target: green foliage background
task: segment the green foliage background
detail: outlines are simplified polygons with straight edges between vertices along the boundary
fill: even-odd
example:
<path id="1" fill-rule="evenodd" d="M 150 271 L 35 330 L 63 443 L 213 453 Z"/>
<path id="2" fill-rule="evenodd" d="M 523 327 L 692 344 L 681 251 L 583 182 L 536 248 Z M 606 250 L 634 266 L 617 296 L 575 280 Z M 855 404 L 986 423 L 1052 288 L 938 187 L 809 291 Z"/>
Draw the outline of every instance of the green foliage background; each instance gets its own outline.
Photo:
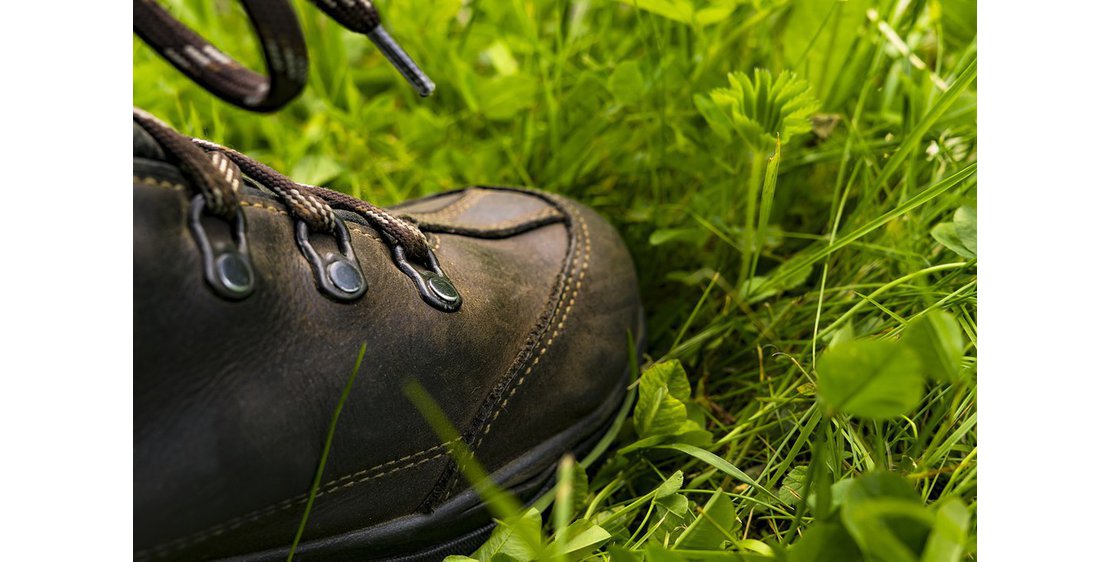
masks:
<path id="1" fill-rule="evenodd" d="M 505 524 L 475 557 L 484 560 L 598 556 L 612 560 L 735 557 L 801 560 L 956 560 L 974 557 L 976 489 L 976 251 L 975 247 L 976 75 L 976 7 L 973 1 L 699 0 L 381 0 L 385 24 L 440 86 L 433 98 L 419 99 L 364 39 L 346 31 L 301 1 L 296 3 L 310 48 L 309 86 L 298 100 L 275 115 L 259 116 L 229 106 L 190 83 L 136 39 L 134 50 L 134 102 L 186 133 L 238 148 L 303 182 L 323 184 L 383 205 L 470 184 L 521 184 L 568 194 L 593 206 L 617 225 L 634 253 L 648 317 L 650 374 L 640 384 L 640 401 L 587 485 L 582 470 L 561 470 L 560 485 L 582 491 L 557 500 L 551 515 L 504 516 Z M 228 52 L 260 69 L 253 36 L 234 1 L 177 1 L 172 11 Z M 665 416 L 647 412 L 648 398 Z"/>

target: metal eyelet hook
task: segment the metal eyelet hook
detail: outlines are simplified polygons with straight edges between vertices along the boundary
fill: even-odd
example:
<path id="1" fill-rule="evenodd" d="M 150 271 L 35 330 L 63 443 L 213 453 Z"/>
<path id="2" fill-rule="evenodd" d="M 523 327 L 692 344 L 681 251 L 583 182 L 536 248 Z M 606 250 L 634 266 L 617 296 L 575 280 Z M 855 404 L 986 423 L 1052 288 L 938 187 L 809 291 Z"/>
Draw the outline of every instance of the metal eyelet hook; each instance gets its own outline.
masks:
<path id="1" fill-rule="evenodd" d="M 295 235 L 297 243 L 312 268 L 318 289 L 329 297 L 339 301 L 352 301 L 361 297 L 367 291 L 367 283 L 363 275 L 357 256 L 352 247 L 350 234 L 344 222 L 336 216 L 334 233 L 340 253 L 328 252 L 322 256 L 316 250 L 309 241 L 309 231 L 307 223 L 298 219 L 295 225 Z"/>
<path id="2" fill-rule="evenodd" d="M 454 285 L 442 270 L 434 253 L 429 250 L 428 255 L 428 264 L 431 269 L 422 271 L 413 266 L 405 254 L 404 250 L 400 244 L 393 244 L 392 252 L 395 263 L 415 284 L 423 300 L 430 305 L 444 312 L 456 312 L 461 306 L 463 300 Z"/>
<path id="3" fill-rule="evenodd" d="M 207 283 L 219 296 L 231 300 L 242 300 L 253 292 L 255 285 L 254 270 L 250 256 L 246 233 L 246 219 L 242 208 L 237 208 L 235 216 L 231 224 L 231 241 L 212 241 L 202 223 L 201 218 L 206 205 L 204 195 L 198 194 L 191 201 L 189 211 L 188 226 L 201 251 L 204 264 L 204 273 Z"/>

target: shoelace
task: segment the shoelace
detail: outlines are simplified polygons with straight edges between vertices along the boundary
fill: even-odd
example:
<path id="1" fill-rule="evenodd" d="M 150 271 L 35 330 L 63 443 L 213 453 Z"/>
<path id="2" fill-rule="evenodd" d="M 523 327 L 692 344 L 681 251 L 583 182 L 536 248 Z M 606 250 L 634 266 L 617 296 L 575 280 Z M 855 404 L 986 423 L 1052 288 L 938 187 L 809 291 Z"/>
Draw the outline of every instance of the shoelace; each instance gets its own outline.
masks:
<path id="1" fill-rule="evenodd" d="M 154 0 L 133 0 L 133 25 L 135 32 L 164 58 L 197 83 L 224 100 L 248 110 L 266 112 L 279 109 L 298 95 L 306 84 L 308 59 L 305 41 L 292 7 L 284 0 L 240 0 L 260 41 L 268 77 L 250 70 L 215 47 L 208 41 L 173 17 Z M 366 35 L 422 97 L 430 95 L 436 86 L 388 33 L 381 24 L 380 16 L 370 0 L 312 0 L 316 6 L 349 30 Z"/>
<path id="2" fill-rule="evenodd" d="M 151 115 L 139 109 L 133 109 L 133 120 L 161 145 L 169 160 L 180 169 L 195 191 L 192 227 L 206 257 L 206 275 L 210 284 L 224 297 L 239 299 L 248 295 L 253 285 L 253 275 L 245 239 L 245 226 L 240 203 L 239 189 L 244 175 L 276 194 L 296 221 L 296 235 L 298 244 L 313 268 L 321 291 L 339 300 L 353 300 L 362 296 L 366 289 L 358 261 L 351 248 L 349 233 L 343 221 L 336 216 L 335 209 L 352 212 L 364 218 L 391 245 L 394 262 L 413 281 L 424 300 L 439 309 L 450 312 L 459 309 L 461 298 L 441 268 L 422 231 L 413 222 L 397 217 L 374 205 L 328 189 L 294 182 L 266 165 L 236 151 L 208 141 L 186 137 Z M 225 248 L 218 257 L 198 225 L 201 210 L 227 220 L 237 233 L 236 248 Z M 342 254 L 320 255 L 308 241 L 308 231 L 334 234 Z M 220 263 L 221 258 L 239 278 L 229 280 Z"/>

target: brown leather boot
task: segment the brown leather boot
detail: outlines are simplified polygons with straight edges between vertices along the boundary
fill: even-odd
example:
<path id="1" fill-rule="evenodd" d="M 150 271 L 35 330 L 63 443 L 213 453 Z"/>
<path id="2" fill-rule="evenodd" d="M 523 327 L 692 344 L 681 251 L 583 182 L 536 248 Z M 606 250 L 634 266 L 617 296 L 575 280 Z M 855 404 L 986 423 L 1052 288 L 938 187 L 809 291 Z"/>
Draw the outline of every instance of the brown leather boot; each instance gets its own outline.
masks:
<path id="1" fill-rule="evenodd" d="M 491 529 L 490 518 L 437 435 L 402 391 L 413 380 L 429 392 L 492 478 L 527 502 L 549 486 L 554 465 L 563 453 L 589 448 L 608 427 L 629 383 L 627 337 L 641 338 L 641 308 L 633 264 L 616 231 L 593 211 L 556 195 L 515 188 L 475 187 L 409 202 L 387 211 L 324 189 L 300 185 L 235 152 L 182 136 L 137 111 L 134 129 L 134 552 L 138 559 L 285 558 L 298 526 L 331 419 L 362 342 L 369 347 L 342 413 L 298 556 L 365 560 L 413 555 L 430 559 L 473 550 Z"/>

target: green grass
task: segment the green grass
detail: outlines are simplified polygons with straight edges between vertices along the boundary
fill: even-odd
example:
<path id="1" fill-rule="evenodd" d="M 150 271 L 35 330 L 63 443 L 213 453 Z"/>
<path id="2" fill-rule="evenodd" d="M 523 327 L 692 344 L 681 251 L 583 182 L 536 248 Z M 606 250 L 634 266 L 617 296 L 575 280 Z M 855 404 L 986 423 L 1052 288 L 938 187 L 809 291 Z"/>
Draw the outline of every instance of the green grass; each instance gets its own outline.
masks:
<path id="1" fill-rule="evenodd" d="M 954 560 L 975 558 L 976 500 L 976 53 L 974 1 L 860 3 L 825 0 L 776 1 L 602 0 L 391 0 L 380 4 L 387 26 L 439 84 L 435 96 L 419 100 L 362 37 L 351 34 L 309 7 L 298 5 L 311 55 L 309 87 L 299 100 L 270 117 L 243 112 L 213 98 L 135 41 L 135 102 L 186 133 L 234 146 L 303 182 L 321 183 L 383 205 L 470 184 L 515 184 L 561 192 L 594 206 L 617 226 L 634 253 L 648 317 L 650 372 L 640 383 L 641 400 L 585 487 L 582 472 L 565 464 L 551 511 L 509 518 L 494 538 L 508 559 L 599 556 L 613 560 L 776 556 L 788 560 Z M 252 38 L 232 2 L 177 2 L 175 12 L 226 50 L 258 66 Z M 796 73 L 795 87 L 771 88 L 755 69 Z M 768 87 L 760 98 L 745 93 L 746 80 Z M 490 560 L 497 549 L 487 545 L 475 557 Z M 675 414 L 678 424 L 660 422 L 659 412 Z"/>

